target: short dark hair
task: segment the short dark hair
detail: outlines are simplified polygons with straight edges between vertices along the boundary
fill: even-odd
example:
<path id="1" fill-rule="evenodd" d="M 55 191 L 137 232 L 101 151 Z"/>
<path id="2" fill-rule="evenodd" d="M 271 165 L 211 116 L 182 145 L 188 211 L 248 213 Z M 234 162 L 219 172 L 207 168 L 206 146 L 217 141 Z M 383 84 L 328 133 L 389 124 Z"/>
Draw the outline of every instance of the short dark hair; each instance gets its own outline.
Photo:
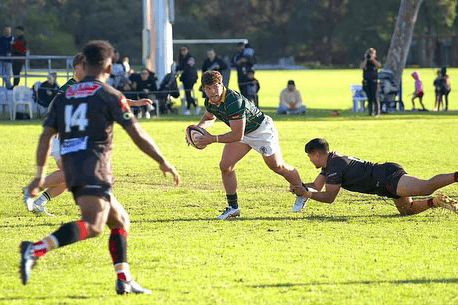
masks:
<path id="1" fill-rule="evenodd" d="M 245 43 L 243 42 L 238 42 L 237 45 L 239 47 L 243 47 L 241 46 L 245 47 Z"/>
<path id="2" fill-rule="evenodd" d="M 107 41 L 103 40 L 94 40 L 88 42 L 83 48 L 82 52 L 85 57 L 85 63 L 88 68 L 97 69 L 103 69 L 105 62 L 108 58 L 113 58 L 114 50 L 113 46 Z"/>
<path id="3" fill-rule="evenodd" d="M 80 52 L 78 53 L 74 56 L 72 64 L 72 65 L 74 69 L 76 65 L 80 64 L 84 64 L 85 62 L 85 56 L 83 55 L 84 54 Z"/>
<path id="4" fill-rule="evenodd" d="M 220 83 L 221 85 L 222 83 L 222 76 L 220 72 L 212 70 L 207 70 L 209 71 L 204 72 L 201 79 L 202 85 L 203 86 L 207 85 L 209 86 Z"/>
<path id="5" fill-rule="evenodd" d="M 18 29 L 22 31 L 24 31 L 24 28 L 21 26 L 16 26 L 16 29 Z"/>
<path id="6" fill-rule="evenodd" d="M 317 138 L 310 140 L 305 146 L 305 152 L 308 153 L 312 153 L 316 151 L 318 151 L 324 153 L 328 152 L 329 150 L 329 145 L 325 138 Z"/>

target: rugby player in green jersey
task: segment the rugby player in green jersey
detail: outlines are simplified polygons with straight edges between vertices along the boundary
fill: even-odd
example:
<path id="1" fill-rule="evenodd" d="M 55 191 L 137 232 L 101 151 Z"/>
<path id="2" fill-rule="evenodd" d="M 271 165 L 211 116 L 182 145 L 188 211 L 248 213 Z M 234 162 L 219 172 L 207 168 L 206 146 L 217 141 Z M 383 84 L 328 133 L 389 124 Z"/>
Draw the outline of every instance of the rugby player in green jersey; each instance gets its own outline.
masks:
<path id="1" fill-rule="evenodd" d="M 45 177 L 43 187 L 45 190 L 39 197 L 34 200 L 30 194 L 27 187 L 23 188 L 23 197 L 27 209 L 39 215 L 43 215 L 54 216 L 47 212 L 46 205 L 48 201 L 64 192 L 66 189 L 65 178 L 62 169 L 62 163 L 59 150 L 59 138 L 54 137 L 52 145 L 52 149 L 51 153 L 59 169 Z M 67 81 L 58 91 L 58 95 L 64 94 L 68 87 L 82 80 L 85 76 L 85 65 L 84 67 L 85 58 L 82 53 L 77 53 L 73 59 L 74 76 Z"/>
<path id="2" fill-rule="evenodd" d="M 215 71 L 206 71 L 202 76 L 202 87 L 207 97 L 205 101 L 206 111 L 197 126 L 205 129 L 211 126 L 217 117 L 232 129 L 227 133 L 218 135 L 207 133 L 197 139 L 197 144 L 201 146 L 213 143 L 225 143 L 220 164 L 220 168 L 227 198 L 228 206 L 218 219 L 225 219 L 241 215 L 237 198 L 237 182 L 235 172 L 235 166 L 252 148 L 262 155 L 265 162 L 270 169 L 283 177 L 289 182 L 291 187 L 301 186 L 301 180 L 297 170 L 283 161 L 278 139 L 278 133 L 271 118 L 263 113 L 251 102 L 239 93 L 223 86 L 221 73 Z M 307 199 L 303 197 L 297 197 L 293 209 L 296 212 L 301 210 Z"/>

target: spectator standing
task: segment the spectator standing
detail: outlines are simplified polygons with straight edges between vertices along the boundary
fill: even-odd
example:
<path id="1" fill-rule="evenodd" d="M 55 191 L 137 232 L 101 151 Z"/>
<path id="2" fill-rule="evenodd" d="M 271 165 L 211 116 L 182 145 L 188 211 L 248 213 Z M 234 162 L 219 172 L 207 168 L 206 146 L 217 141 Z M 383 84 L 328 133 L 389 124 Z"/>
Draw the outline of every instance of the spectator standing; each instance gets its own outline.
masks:
<path id="1" fill-rule="evenodd" d="M 184 89 L 187 103 L 187 109 L 184 114 L 186 115 L 190 115 L 190 109 L 191 105 L 194 105 L 196 113 L 200 113 L 200 107 L 197 106 L 197 101 L 192 97 L 191 93 L 194 85 L 197 81 L 198 77 L 197 72 L 195 66 L 195 59 L 190 53 L 188 48 L 183 46 L 180 50 L 180 53 L 178 61 L 177 71 L 181 71 L 180 79 L 183 84 Z"/>
<path id="2" fill-rule="evenodd" d="M 221 73 L 228 68 L 227 64 L 221 59 L 218 57 L 213 49 L 211 49 L 207 51 L 207 58 L 204 62 L 202 66 L 202 73 L 207 72 L 205 71 L 212 70 L 217 71 Z M 203 98 L 206 98 L 205 92 L 203 92 L 202 87 L 198 90 L 201 90 Z"/>
<path id="3" fill-rule="evenodd" d="M 254 70 L 248 70 L 247 74 L 246 97 L 248 100 L 252 101 L 255 105 L 255 106 L 259 108 L 259 102 L 258 93 L 260 89 L 260 86 L 258 81 L 254 76 Z"/>
<path id="4" fill-rule="evenodd" d="M 433 83 L 435 90 L 435 111 L 440 111 L 441 104 L 443 108 L 443 99 L 442 94 L 443 88 L 442 90 L 443 84 L 441 73 L 441 70 L 437 70 L 437 76 Z"/>
<path id="5" fill-rule="evenodd" d="M 449 75 L 446 72 L 446 67 L 442 67 L 441 70 L 441 76 L 442 80 L 441 93 L 445 98 L 445 106 L 444 111 L 448 111 L 448 96 L 451 90 L 451 83 Z"/>
<path id="6" fill-rule="evenodd" d="M 212 70 L 217 71 L 221 73 L 224 70 L 228 68 L 227 64 L 221 59 L 218 57 L 213 49 L 210 49 L 207 53 L 207 58 L 204 62 L 202 66 L 202 73 L 203 73 L 208 70 Z"/>
<path id="7" fill-rule="evenodd" d="M 27 49 L 27 41 L 24 35 L 24 28 L 21 26 L 17 26 L 15 29 L 16 38 L 15 36 L 14 42 L 12 46 L 12 56 L 26 56 Z M 25 62 L 25 59 L 14 59 L 12 65 L 14 80 L 13 87 L 19 85 L 20 81 L 20 74 L 23 66 Z"/>
<path id="8" fill-rule="evenodd" d="M 373 48 L 369 48 L 366 52 L 363 61 L 360 66 L 363 71 L 363 89 L 366 93 L 368 100 L 369 115 L 380 116 L 380 102 L 377 95 L 378 85 L 378 75 L 377 70 L 382 66 L 377 59 L 376 54 L 376 50 Z"/>
<path id="9" fill-rule="evenodd" d="M 287 84 L 287 88 L 284 89 L 280 94 L 280 101 L 278 109 L 278 114 L 305 114 L 306 110 L 306 106 L 302 105 L 302 100 L 300 92 L 296 89 L 294 80 L 289 80 Z"/>
<path id="10" fill-rule="evenodd" d="M 11 48 L 13 40 L 11 27 L 5 26 L 3 33 L 5 35 L 0 37 L 0 57 L 11 56 L 11 52 L 12 52 Z M 3 78 L 3 82 L 7 89 L 13 88 L 10 81 L 11 61 L 6 59 L 0 61 L 0 69 L 1 77 Z"/>
<path id="11" fill-rule="evenodd" d="M 246 90 L 245 86 L 247 81 L 247 71 L 253 69 L 253 66 L 256 61 L 254 54 L 254 50 L 248 45 L 249 49 L 246 49 L 245 43 L 241 42 L 237 44 L 237 53 L 233 56 L 231 64 L 236 68 L 237 72 L 239 89 L 242 95 L 246 96 Z"/>
<path id="12" fill-rule="evenodd" d="M 157 89 L 156 78 L 153 72 L 147 69 L 148 68 L 143 68 L 140 75 L 140 78 L 136 81 L 135 88 L 138 93 L 138 97 L 141 99 L 143 98 L 147 98 L 152 100 L 156 99 L 155 94 L 157 93 Z M 143 113 L 148 120 L 151 117 L 150 112 L 152 110 L 152 106 L 148 105 L 149 106 L 140 106 L 140 110 L 138 114 L 137 114 L 140 119 Z"/>
<path id="13" fill-rule="evenodd" d="M 223 77 L 223 85 L 227 88 L 228 88 L 231 74 L 231 61 L 229 57 L 230 56 L 224 56 L 223 59 L 224 63 L 226 64 L 227 68 L 222 70 L 221 73 Z"/>
<path id="14" fill-rule="evenodd" d="M 422 107 L 422 111 L 426 111 L 426 109 L 424 105 L 422 100 L 424 95 L 422 84 L 422 82 L 420 79 L 419 73 L 416 71 L 412 73 L 412 76 L 415 80 L 415 90 L 413 94 L 412 101 L 412 111 L 416 111 L 414 99 L 418 98 L 420 103 Z"/>
<path id="15" fill-rule="evenodd" d="M 125 76 L 128 77 L 134 72 L 132 71 L 131 70 L 129 56 L 128 58 L 127 56 L 123 58 L 123 60 L 122 64 L 125 72 Z"/>

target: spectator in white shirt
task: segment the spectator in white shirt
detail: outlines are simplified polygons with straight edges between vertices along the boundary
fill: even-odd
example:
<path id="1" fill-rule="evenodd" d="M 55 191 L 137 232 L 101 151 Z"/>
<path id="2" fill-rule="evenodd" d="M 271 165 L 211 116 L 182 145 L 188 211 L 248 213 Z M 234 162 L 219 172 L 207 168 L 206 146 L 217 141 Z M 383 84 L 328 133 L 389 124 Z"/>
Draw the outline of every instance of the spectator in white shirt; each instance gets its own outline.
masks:
<path id="1" fill-rule="evenodd" d="M 302 103 L 302 99 L 299 91 L 296 89 L 294 80 L 289 80 L 287 84 L 287 88 L 284 89 L 280 94 L 280 101 L 279 106 L 277 110 L 279 114 L 305 114 L 306 108 Z"/>

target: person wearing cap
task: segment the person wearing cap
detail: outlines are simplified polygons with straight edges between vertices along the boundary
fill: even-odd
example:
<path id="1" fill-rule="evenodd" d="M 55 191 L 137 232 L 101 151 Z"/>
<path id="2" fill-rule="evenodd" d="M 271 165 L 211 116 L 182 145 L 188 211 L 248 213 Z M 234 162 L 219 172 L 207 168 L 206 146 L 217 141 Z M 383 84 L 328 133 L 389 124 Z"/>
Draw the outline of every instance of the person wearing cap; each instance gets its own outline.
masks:
<path id="1" fill-rule="evenodd" d="M 284 89 L 280 94 L 280 101 L 279 106 L 277 110 L 279 114 L 305 114 L 306 110 L 306 106 L 302 105 L 302 100 L 300 92 L 296 89 L 294 80 L 289 80 L 287 84 L 287 88 Z"/>

